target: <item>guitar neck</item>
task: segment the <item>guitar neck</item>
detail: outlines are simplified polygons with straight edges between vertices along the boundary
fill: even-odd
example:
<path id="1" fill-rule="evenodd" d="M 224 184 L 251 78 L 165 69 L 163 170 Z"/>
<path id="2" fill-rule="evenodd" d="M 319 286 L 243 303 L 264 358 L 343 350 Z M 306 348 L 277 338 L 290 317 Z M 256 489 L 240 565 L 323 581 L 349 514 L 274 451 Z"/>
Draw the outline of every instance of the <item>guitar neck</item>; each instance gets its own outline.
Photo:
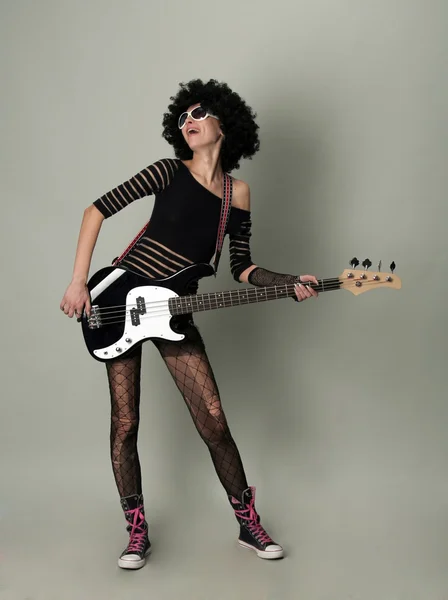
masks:
<path id="1" fill-rule="evenodd" d="M 169 307 L 172 315 L 178 315 L 242 305 L 262 302 L 295 296 L 295 291 L 294 284 L 287 284 L 265 287 L 252 287 L 239 290 L 233 290 L 175 297 L 169 300 Z M 315 289 L 319 293 L 333 290 L 340 289 L 341 283 L 340 279 L 337 277 L 318 281 L 319 285 L 313 284 L 309 284 L 311 288 Z"/>

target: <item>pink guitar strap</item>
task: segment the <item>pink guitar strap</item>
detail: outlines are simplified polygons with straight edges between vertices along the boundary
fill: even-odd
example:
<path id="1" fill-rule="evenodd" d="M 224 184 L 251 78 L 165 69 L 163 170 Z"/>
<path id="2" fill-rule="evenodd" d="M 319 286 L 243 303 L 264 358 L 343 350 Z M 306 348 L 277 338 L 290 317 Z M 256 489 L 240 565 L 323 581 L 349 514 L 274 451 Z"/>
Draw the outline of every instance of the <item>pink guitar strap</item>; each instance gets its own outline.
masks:
<path id="1" fill-rule="evenodd" d="M 121 255 L 113 260 L 112 265 L 114 266 L 118 266 L 121 261 L 123 260 L 136 244 L 138 242 L 145 232 L 148 225 L 149 225 L 149 220 L 145 225 L 132 241 L 127 247 Z"/>
<path id="2" fill-rule="evenodd" d="M 221 208 L 220 223 L 219 223 L 216 246 L 213 265 L 216 276 L 228 223 L 232 199 L 233 187 L 233 182 L 231 176 L 224 172 L 223 189 L 223 196 Z M 139 241 L 145 232 L 149 224 L 149 220 L 131 242 L 119 257 L 115 258 L 112 262 L 112 266 L 118 266 Z"/>
<path id="3" fill-rule="evenodd" d="M 233 187 L 233 182 L 231 176 L 224 172 L 223 189 L 223 197 L 221 207 L 221 212 L 214 258 L 214 264 L 215 278 L 217 273 L 219 261 L 221 256 L 222 248 L 226 232 L 229 218 L 232 199 Z"/>

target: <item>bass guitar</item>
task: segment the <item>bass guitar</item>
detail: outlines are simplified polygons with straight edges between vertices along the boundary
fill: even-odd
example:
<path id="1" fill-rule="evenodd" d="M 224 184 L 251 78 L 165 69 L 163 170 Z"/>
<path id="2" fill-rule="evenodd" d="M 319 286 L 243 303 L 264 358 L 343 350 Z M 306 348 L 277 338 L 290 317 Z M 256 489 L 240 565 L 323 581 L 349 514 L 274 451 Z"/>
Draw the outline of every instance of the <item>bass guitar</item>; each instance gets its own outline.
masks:
<path id="1" fill-rule="evenodd" d="M 91 277 L 87 285 L 91 300 L 91 311 L 88 317 L 85 312 L 80 319 L 83 335 L 88 351 L 95 360 L 105 362 L 127 354 L 138 345 L 150 339 L 181 341 L 186 337 L 180 330 L 176 331 L 176 317 L 202 311 L 213 310 L 296 296 L 293 284 L 264 287 L 252 287 L 226 291 L 195 294 L 187 293 L 201 278 L 213 275 L 214 270 L 211 265 L 203 263 L 186 267 L 172 276 L 161 279 L 151 279 L 139 274 L 113 266 L 102 268 Z M 391 263 L 391 274 L 367 271 L 372 264 L 367 258 L 362 264 L 365 270 L 358 270 L 359 261 L 353 258 L 350 263 L 353 268 L 345 270 L 337 277 L 319 280 L 319 285 L 308 284 L 320 293 L 334 290 L 345 289 L 356 295 L 378 288 L 401 289 L 401 280 L 394 274 L 395 264 Z"/>

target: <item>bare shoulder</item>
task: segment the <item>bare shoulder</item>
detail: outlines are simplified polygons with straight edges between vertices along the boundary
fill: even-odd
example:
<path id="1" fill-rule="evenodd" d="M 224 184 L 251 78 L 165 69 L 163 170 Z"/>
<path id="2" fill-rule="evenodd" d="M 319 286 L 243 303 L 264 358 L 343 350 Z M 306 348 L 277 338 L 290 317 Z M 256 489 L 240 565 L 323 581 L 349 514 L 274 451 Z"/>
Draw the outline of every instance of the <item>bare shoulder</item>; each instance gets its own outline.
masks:
<path id="1" fill-rule="evenodd" d="M 236 179 L 237 178 L 232 177 L 233 183 L 233 189 L 232 206 L 246 210 L 250 211 L 250 187 L 245 181 Z"/>

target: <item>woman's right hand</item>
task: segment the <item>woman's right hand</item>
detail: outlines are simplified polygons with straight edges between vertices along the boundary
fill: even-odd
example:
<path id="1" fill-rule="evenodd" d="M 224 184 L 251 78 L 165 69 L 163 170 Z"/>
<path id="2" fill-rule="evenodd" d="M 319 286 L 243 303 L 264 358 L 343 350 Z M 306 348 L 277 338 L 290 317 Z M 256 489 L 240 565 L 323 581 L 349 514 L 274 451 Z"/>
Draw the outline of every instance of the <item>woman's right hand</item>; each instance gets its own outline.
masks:
<path id="1" fill-rule="evenodd" d="M 90 315 L 91 307 L 89 291 L 85 282 L 73 280 L 68 287 L 60 304 L 60 308 L 67 316 L 71 318 L 74 316 L 79 319 L 82 315 L 84 309 L 88 317 Z"/>

